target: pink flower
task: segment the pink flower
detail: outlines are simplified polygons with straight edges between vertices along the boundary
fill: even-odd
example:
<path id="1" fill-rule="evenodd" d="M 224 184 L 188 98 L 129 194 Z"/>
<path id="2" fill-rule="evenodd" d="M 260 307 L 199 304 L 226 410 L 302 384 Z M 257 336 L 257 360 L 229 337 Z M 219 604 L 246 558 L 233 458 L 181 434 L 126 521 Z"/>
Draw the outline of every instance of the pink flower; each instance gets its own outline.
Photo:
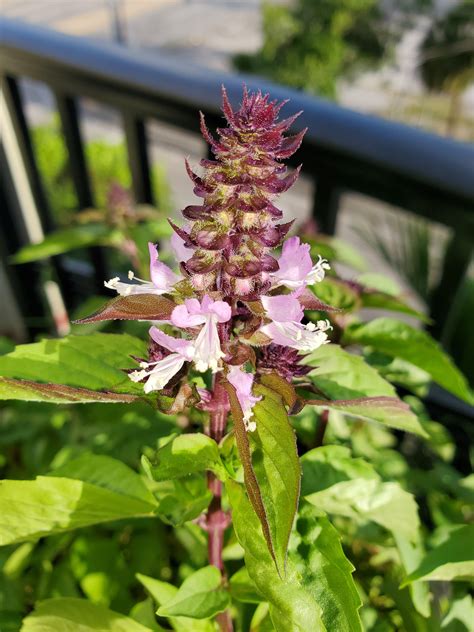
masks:
<path id="1" fill-rule="evenodd" d="M 310 246 L 307 244 L 301 244 L 299 237 L 295 236 L 288 239 L 284 242 L 281 257 L 278 259 L 279 269 L 270 275 L 272 279 L 274 287 L 283 285 L 291 289 L 313 284 L 322 281 L 325 275 L 325 270 L 329 270 L 330 266 L 326 260 L 319 257 L 318 261 L 314 266 L 310 254 Z"/>
<path id="2" fill-rule="evenodd" d="M 262 296 L 261 301 L 267 316 L 274 321 L 261 327 L 261 331 L 270 338 L 276 344 L 293 348 L 299 351 L 310 352 L 329 342 L 326 332 L 331 326 L 328 321 L 320 320 L 317 324 L 311 323 L 305 325 L 301 324 L 304 313 L 298 299 L 301 289 L 290 294 L 274 296 Z"/>
<path id="3" fill-rule="evenodd" d="M 194 348 L 191 341 L 183 339 L 178 339 L 168 335 L 154 326 L 149 329 L 149 334 L 156 343 L 173 352 L 157 362 L 142 362 L 140 366 L 142 370 L 135 371 L 129 374 L 129 378 L 135 382 L 139 382 L 147 378 L 143 388 L 146 393 L 163 389 L 168 383 L 180 370 L 186 361 L 191 361 L 194 357 Z"/>
<path id="4" fill-rule="evenodd" d="M 256 428 L 256 422 L 251 420 L 253 413 L 253 406 L 263 398 L 252 395 L 252 389 L 254 378 L 253 374 L 245 372 L 241 367 L 235 366 L 231 366 L 226 378 L 234 387 L 236 391 L 236 395 L 243 413 L 243 420 L 247 431 L 253 432 Z"/>
<path id="5" fill-rule="evenodd" d="M 178 262 L 187 262 L 191 258 L 194 253 L 194 249 L 186 247 L 184 239 L 180 236 L 174 231 L 171 237 L 170 243 L 173 253 L 175 257 Z"/>
<path id="6" fill-rule="evenodd" d="M 229 321 L 232 314 L 229 304 L 223 301 L 215 301 L 205 294 L 201 302 L 196 299 L 187 299 L 184 304 L 175 307 L 171 315 L 171 321 L 176 327 L 185 328 L 193 328 L 202 324 L 203 326 L 193 344 L 195 352 L 194 359 L 195 366 L 198 371 L 203 372 L 210 368 L 213 372 L 217 372 L 219 360 L 225 356 L 221 349 L 217 324 Z"/>
<path id="7" fill-rule="evenodd" d="M 135 276 L 133 272 L 129 270 L 128 279 L 137 281 L 140 283 L 131 283 L 121 282 L 118 276 L 105 283 L 105 286 L 111 289 L 116 290 L 118 294 L 126 296 L 133 294 L 141 294 L 145 293 L 152 294 L 163 294 L 172 291 L 173 285 L 177 283 L 182 277 L 176 274 L 165 264 L 159 260 L 157 247 L 149 241 L 148 245 L 150 256 L 150 275 L 151 281 L 146 281 Z"/>

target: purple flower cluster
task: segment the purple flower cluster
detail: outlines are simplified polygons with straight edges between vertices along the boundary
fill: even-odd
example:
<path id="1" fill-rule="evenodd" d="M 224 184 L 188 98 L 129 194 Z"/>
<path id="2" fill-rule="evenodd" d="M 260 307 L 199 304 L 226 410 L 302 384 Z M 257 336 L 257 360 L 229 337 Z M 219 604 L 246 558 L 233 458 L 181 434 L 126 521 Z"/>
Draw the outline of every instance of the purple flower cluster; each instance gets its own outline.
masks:
<path id="1" fill-rule="evenodd" d="M 280 256 L 272 251 L 281 245 L 293 222 L 277 223 L 283 214 L 274 204 L 277 195 L 287 190 L 296 180 L 299 169 L 288 174 L 281 160 L 292 155 L 300 146 L 305 130 L 286 138 L 284 134 L 299 114 L 278 122 L 278 113 L 284 104 L 269 100 L 269 95 L 244 92 L 240 110 L 233 110 L 223 89 L 223 110 L 228 126 L 217 130 L 218 140 L 212 137 L 201 114 L 201 129 L 215 156 L 215 160 L 202 160 L 203 176 L 196 175 L 186 161 L 187 170 L 194 184 L 194 192 L 204 200 L 201 205 L 188 206 L 182 211 L 186 221 L 182 228 L 171 222 L 174 232 L 172 247 L 182 270 L 178 275 L 159 260 L 156 245 L 150 244 L 150 281 L 138 279 L 130 271 L 128 283 L 113 279 L 105 284 L 125 296 L 132 294 L 165 294 L 177 304 L 168 320 L 155 323 L 150 330 L 154 351 L 148 362 L 141 362 L 140 369 L 128 374 L 132 380 L 144 383 L 145 392 L 160 391 L 166 387 L 188 362 L 198 372 L 221 372 L 234 387 L 242 409 L 244 421 L 249 431 L 256 429 L 251 410 L 258 399 L 251 393 L 255 374 L 274 371 L 286 379 L 304 375 L 308 370 L 299 363 L 301 353 L 309 352 L 328 342 L 329 321 L 304 324 L 304 308 L 308 294 L 307 286 L 321 281 L 330 266 L 324 259 L 312 262 L 308 246 L 295 237 L 285 239 Z M 180 335 L 175 337 L 165 333 L 156 325 L 171 324 Z"/>

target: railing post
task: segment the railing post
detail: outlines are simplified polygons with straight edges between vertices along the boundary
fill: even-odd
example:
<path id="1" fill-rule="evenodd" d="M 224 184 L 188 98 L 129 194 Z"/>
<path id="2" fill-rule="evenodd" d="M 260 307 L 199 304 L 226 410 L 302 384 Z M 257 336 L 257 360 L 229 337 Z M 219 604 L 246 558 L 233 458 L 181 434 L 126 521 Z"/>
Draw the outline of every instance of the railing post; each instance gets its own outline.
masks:
<path id="1" fill-rule="evenodd" d="M 5 105 L 15 137 L 16 143 L 31 196 L 33 206 L 29 211 L 21 210 L 30 213 L 29 220 L 33 222 L 39 222 L 39 238 L 54 228 L 54 224 L 37 164 L 20 92 L 16 78 L 7 74 L 2 79 L 2 93 Z M 72 304 L 73 298 L 67 274 L 65 270 L 60 256 L 51 257 L 52 265 L 59 281 L 64 298 L 68 305 Z"/>
<path id="2" fill-rule="evenodd" d="M 135 201 L 142 204 L 153 204 L 153 198 L 146 130 L 145 124 L 143 119 L 139 118 L 132 113 L 125 113 L 123 117 L 124 123 L 124 128 L 128 153 L 128 158 L 132 179 L 132 184 Z"/>
<path id="3" fill-rule="evenodd" d="M 77 198 L 79 208 L 84 209 L 94 206 L 93 196 L 90 184 L 90 180 L 85 158 L 83 141 L 79 123 L 79 115 L 75 99 L 57 92 L 55 94 L 58 112 L 60 117 L 63 134 L 68 153 L 68 162 Z M 100 294 L 104 293 L 103 281 L 109 277 L 105 257 L 101 248 L 92 246 L 89 250 L 95 273 L 95 289 Z"/>
<path id="4" fill-rule="evenodd" d="M 321 232 L 332 236 L 336 232 L 337 215 L 339 208 L 340 194 L 340 190 L 329 175 L 324 173 L 319 173 L 317 177 L 316 186 L 313 200 L 312 217 L 316 220 L 318 227 Z"/>
<path id="5" fill-rule="evenodd" d="M 456 296 L 463 282 L 474 252 L 474 236 L 471 234 L 463 234 L 456 232 L 452 237 L 446 249 L 443 262 L 441 278 L 437 286 L 432 293 L 430 303 L 430 315 L 433 320 L 433 324 L 431 328 L 431 332 L 435 338 L 439 340 L 443 338 L 443 331 L 448 319 L 450 311 Z"/>

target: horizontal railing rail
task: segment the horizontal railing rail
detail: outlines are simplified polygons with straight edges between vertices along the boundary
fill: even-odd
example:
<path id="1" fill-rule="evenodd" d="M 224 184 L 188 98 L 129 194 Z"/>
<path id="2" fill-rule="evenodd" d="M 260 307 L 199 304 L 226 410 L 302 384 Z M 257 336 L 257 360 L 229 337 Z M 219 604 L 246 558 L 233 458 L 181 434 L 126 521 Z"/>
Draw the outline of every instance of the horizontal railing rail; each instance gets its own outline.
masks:
<path id="1" fill-rule="evenodd" d="M 387 120 L 355 112 L 318 98 L 255 78 L 223 73 L 180 62 L 162 54 L 153 55 L 110 44 L 97 43 L 6 19 L 0 19 L 0 68 L 5 102 L 12 118 L 30 183 L 45 230 L 51 230 L 51 215 L 34 153 L 17 82 L 24 77 L 44 82 L 54 93 L 69 157 L 69 165 L 80 208 L 94 204 L 78 119 L 77 98 L 89 97 L 115 108 L 122 116 L 134 192 L 137 202 L 153 203 L 145 120 L 156 119 L 198 134 L 197 109 L 204 111 L 212 128 L 220 124 L 220 88 L 224 83 L 232 101 L 240 100 L 242 84 L 270 92 L 275 99 L 291 99 L 291 111 L 303 110 L 294 129 L 309 128 L 296 160 L 303 162 L 303 171 L 315 182 L 313 212 L 321 229 L 329 234 L 335 232 L 341 192 L 358 192 L 407 210 L 427 219 L 439 222 L 453 229 L 449 257 L 437 291 L 444 305 L 435 315 L 442 326 L 446 304 L 451 302 L 470 261 L 474 239 L 474 149 L 469 145 Z M 98 288 L 105 273 L 104 261 L 99 251 L 93 251 L 93 259 Z"/>

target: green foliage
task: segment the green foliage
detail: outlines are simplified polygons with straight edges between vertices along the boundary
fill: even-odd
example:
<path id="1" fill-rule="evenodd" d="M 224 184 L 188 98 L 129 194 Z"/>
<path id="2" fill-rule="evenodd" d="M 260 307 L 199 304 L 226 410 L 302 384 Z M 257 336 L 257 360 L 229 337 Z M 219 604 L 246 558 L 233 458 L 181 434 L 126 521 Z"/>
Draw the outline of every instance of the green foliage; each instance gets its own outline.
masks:
<path id="1" fill-rule="evenodd" d="M 150 632 L 150 629 L 120 614 L 81 599 L 67 598 L 56 598 L 47 600 L 39 604 L 33 613 L 24 620 L 21 632 L 43 632 L 48 630 L 60 632 L 90 632 L 94 631 L 107 632 Z"/>
<path id="2" fill-rule="evenodd" d="M 137 574 L 137 578 L 150 594 L 158 606 L 163 607 L 168 603 L 174 602 L 179 592 L 177 588 L 171 584 L 151 578 L 141 574 Z M 170 615 L 166 617 L 174 630 L 178 632 L 216 632 L 216 628 L 213 622 L 208 620 L 194 619 L 186 617 Z"/>
<path id="3" fill-rule="evenodd" d="M 453 363 L 436 342 L 424 332 L 415 329 L 405 323 L 388 318 L 379 318 L 365 324 L 356 324 L 348 328 L 344 335 L 344 343 L 349 344 L 358 344 L 369 347 L 409 362 L 429 374 L 434 381 L 460 398 L 470 403 L 474 401 L 473 397 L 466 380 Z"/>
<path id="4" fill-rule="evenodd" d="M 430 90 L 458 93 L 465 90 L 474 77 L 474 53 L 471 47 L 464 45 L 474 35 L 474 5 L 472 0 L 465 0 L 456 5 L 445 15 L 434 22 L 424 38 L 421 48 L 421 63 L 420 67 L 422 80 Z"/>
<path id="5" fill-rule="evenodd" d="M 257 423 L 257 429 L 250 437 L 253 466 L 260 490 L 270 533 L 273 554 L 280 574 L 284 574 L 288 543 L 298 504 L 300 485 L 300 469 L 296 447 L 296 437 L 290 425 L 282 399 L 277 393 L 260 385 L 255 392 L 263 398 L 255 406 L 254 413 Z"/>
<path id="6" fill-rule="evenodd" d="M 267 76 L 281 83 L 333 98 L 336 92 L 336 81 L 338 77 L 349 74 L 357 69 L 378 65 L 391 44 L 391 35 L 384 21 L 377 2 L 373 0 L 320 0 L 316 3 L 311 0 L 300 0 L 289 5 L 267 3 L 263 4 L 263 20 L 264 42 L 262 49 L 253 55 L 238 55 L 233 62 L 239 70 Z"/>
<path id="7" fill-rule="evenodd" d="M 142 385 L 130 381 L 125 371 L 137 367 L 136 359 L 148 357 L 144 341 L 127 334 L 88 333 L 16 347 L 4 343 L 0 363 L 0 398 L 21 401 L 0 403 L 0 467 L 5 478 L 0 484 L 0 628 L 7 630 L 43 630 L 175 630 L 179 632 L 216 632 L 230 612 L 237 632 L 308 631 L 352 632 L 370 630 L 430 632 L 437 629 L 465 632 L 472 603 L 466 599 L 467 579 L 472 573 L 470 520 L 474 503 L 472 477 L 465 477 L 451 465 L 458 451 L 448 430 L 430 417 L 417 397 L 398 398 L 394 384 L 402 384 L 412 392 L 424 394 L 432 379 L 467 400 L 472 396 L 462 375 L 429 335 L 390 317 L 366 323 L 358 312 L 367 307 L 404 313 L 425 320 L 401 295 L 398 286 L 375 274 L 362 274 L 354 284 L 332 275 L 314 289 L 320 301 L 339 305 L 341 312 L 311 312 L 310 319 L 331 318 L 334 343 L 324 345 L 303 360 L 312 370 L 292 385 L 275 374 L 260 375 L 253 388 L 256 431 L 246 432 L 238 398 L 222 372 L 218 377 L 229 395 L 232 425 L 219 443 L 207 435 L 207 413 L 192 407 L 198 387 L 209 386 L 208 375 L 191 382 L 190 407 L 174 401 L 176 417 L 158 413 L 156 396 L 144 396 Z M 174 304 L 163 296 L 144 299 L 138 296 L 115 298 L 86 319 L 86 327 L 100 326 L 105 319 L 166 320 Z M 234 524 L 225 531 L 224 554 L 229 580 L 208 562 L 207 518 L 216 506 L 223 508 L 219 519 Z M 334 240 L 319 238 L 313 244 L 362 269 L 358 256 Z M 433 588 L 428 580 L 456 581 L 452 600 Z M 63 404 L 88 402 L 79 408 Z M 392 433 L 391 427 L 411 434 Z"/>
<path id="8" fill-rule="evenodd" d="M 117 393 L 143 394 L 142 388 L 128 379 L 123 370 L 137 367 L 130 356 L 145 357 L 146 347 L 143 341 L 124 334 L 119 335 L 95 333 L 88 336 L 72 336 L 62 339 L 46 339 L 41 342 L 18 346 L 14 351 L 0 357 L 0 399 L 27 399 L 35 401 L 46 401 L 69 402 L 92 401 L 89 391 L 82 400 L 79 388 Z M 64 389 L 58 395 L 50 384 L 44 389 L 37 385 L 46 383 L 60 384 L 76 388 L 68 390 Z M 19 380 L 32 380 L 25 385 Z M 36 383 L 38 390 L 33 390 Z"/>
<path id="9" fill-rule="evenodd" d="M 149 477 L 153 480 L 160 481 L 184 477 L 197 472 L 212 471 L 221 478 L 226 479 L 226 473 L 219 454 L 219 448 L 215 441 L 206 435 L 199 433 L 180 435 L 173 438 L 159 449 L 151 462 L 145 455 L 142 459 L 142 464 Z"/>
<path id="10" fill-rule="evenodd" d="M 3 480 L 0 486 L 0 502 L 2 517 L 2 523 L 0 533 L 0 545 L 4 545 L 38 538 L 46 534 L 52 534 L 103 522 L 138 516 L 150 516 L 156 510 L 157 502 L 137 475 L 123 464 L 107 457 L 90 455 L 71 462 L 48 477 L 39 476 L 33 481 L 23 481 Z"/>
<path id="11" fill-rule="evenodd" d="M 32 141 L 34 145 L 39 169 L 43 177 L 46 190 L 52 211 L 59 226 L 68 226 L 75 217 L 77 208 L 77 201 L 68 169 L 68 154 L 60 130 L 59 118 L 54 118 L 49 124 L 38 126 L 32 129 Z M 89 165 L 95 202 L 99 209 L 106 205 L 110 185 L 116 183 L 128 189 L 131 184 L 125 143 L 113 144 L 98 139 L 85 143 L 86 158 Z M 164 167 L 160 164 L 153 164 L 151 172 L 151 177 L 158 208 L 166 210 L 170 207 L 170 194 L 166 179 Z"/>
<path id="12" fill-rule="evenodd" d="M 214 566 L 207 566 L 197 571 L 186 579 L 172 598 L 159 608 L 158 616 L 171 617 L 182 616 L 197 619 L 207 619 L 225 610 L 229 604 L 229 594 L 222 586 L 222 579 L 220 571 Z"/>
<path id="13" fill-rule="evenodd" d="M 325 446 L 306 453 L 302 459 L 303 473 L 303 483 L 302 494 L 308 502 L 331 514 L 347 516 L 356 520 L 372 520 L 397 535 L 401 535 L 412 541 L 417 539 L 419 522 L 416 503 L 412 495 L 406 492 L 397 483 L 384 483 L 371 465 L 360 459 L 351 459 L 349 450 L 340 446 Z"/>
<path id="14" fill-rule="evenodd" d="M 425 557 L 420 564 L 407 578 L 407 582 L 412 582 L 421 580 L 440 581 L 463 580 L 470 580 L 474 579 L 474 554 L 472 545 L 474 540 L 474 525 L 466 525 L 451 532 L 447 539 Z"/>

